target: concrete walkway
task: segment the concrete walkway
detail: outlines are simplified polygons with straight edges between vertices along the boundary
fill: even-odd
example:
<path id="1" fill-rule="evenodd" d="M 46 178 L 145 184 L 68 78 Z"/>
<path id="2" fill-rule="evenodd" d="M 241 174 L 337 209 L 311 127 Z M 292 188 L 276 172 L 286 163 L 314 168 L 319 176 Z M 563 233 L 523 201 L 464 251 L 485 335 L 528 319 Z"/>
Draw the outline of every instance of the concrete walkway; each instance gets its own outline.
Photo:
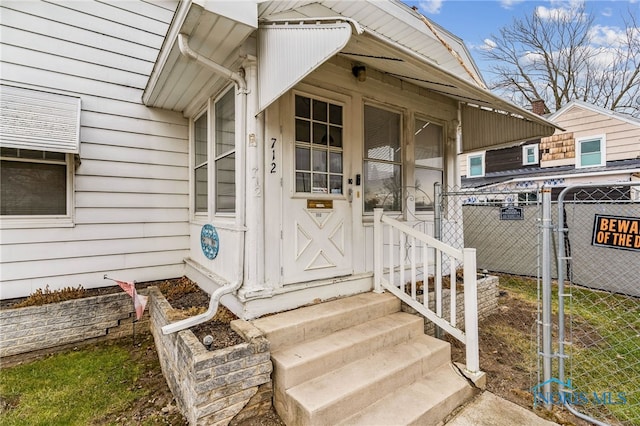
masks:
<path id="1" fill-rule="evenodd" d="M 559 424 L 544 419 L 538 416 L 534 413 L 520 406 L 487 391 L 484 391 L 466 406 L 450 420 L 445 423 L 446 426 L 526 426 L 530 425 L 541 426 L 550 426 Z"/>

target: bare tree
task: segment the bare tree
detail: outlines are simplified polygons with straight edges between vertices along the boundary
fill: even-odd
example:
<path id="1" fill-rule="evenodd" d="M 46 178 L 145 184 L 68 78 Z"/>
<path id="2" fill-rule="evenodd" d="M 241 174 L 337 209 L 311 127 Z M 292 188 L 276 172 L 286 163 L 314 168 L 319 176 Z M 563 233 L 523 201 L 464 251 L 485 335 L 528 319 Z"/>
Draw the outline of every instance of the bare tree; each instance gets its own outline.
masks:
<path id="1" fill-rule="evenodd" d="M 628 16 L 623 17 L 626 28 L 625 34 L 605 43 L 596 39 L 597 29 L 594 25 L 593 16 L 588 13 L 583 3 L 572 3 L 571 9 L 554 9 L 553 13 L 543 16 L 538 8 L 529 16 L 514 19 L 511 24 L 500 29 L 498 35 L 493 35 L 482 54 L 484 58 L 494 62 L 489 71 L 493 76 L 491 87 L 521 106 L 528 107 L 534 100 L 543 99 L 548 110 L 555 111 L 572 100 L 582 100 L 608 109 L 640 116 L 640 30 L 637 24 L 637 16 L 629 9 Z"/>

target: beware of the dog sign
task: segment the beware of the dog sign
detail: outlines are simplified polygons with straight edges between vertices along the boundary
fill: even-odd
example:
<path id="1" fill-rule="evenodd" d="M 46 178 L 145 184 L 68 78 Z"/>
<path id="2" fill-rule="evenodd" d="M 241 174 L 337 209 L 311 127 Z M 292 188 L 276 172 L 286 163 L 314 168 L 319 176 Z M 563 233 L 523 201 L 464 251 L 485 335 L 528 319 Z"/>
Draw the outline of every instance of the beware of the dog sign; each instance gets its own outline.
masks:
<path id="1" fill-rule="evenodd" d="M 592 245 L 597 246 L 608 247 L 636 251 L 640 251 L 640 218 L 623 217 L 595 214 L 594 225 L 592 240 Z"/>

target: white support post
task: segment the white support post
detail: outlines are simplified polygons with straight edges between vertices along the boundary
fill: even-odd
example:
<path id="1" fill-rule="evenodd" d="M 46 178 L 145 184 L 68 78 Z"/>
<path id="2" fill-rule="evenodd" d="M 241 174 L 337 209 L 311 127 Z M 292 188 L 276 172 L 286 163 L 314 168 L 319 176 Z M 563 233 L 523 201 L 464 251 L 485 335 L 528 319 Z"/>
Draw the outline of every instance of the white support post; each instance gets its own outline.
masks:
<path id="1" fill-rule="evenodd" d="M 470 372 L 475 374 L 479 372 L 479 347 L 478 324 L 477 297 L 476 255 L 476 248 L 463 248 L 464 276 L 465 335 L 466 345 L 466 369 Z"/>
<path id="2" fill-rule="evenodd" d="M 382 285 L 383 263 L 383 228 L 381 220 L 383 213 L 383 209 L 379 208 L 375 208 L 374 211 L 374 280 L 374 292 L 379 293 L 383 293 Z"/>

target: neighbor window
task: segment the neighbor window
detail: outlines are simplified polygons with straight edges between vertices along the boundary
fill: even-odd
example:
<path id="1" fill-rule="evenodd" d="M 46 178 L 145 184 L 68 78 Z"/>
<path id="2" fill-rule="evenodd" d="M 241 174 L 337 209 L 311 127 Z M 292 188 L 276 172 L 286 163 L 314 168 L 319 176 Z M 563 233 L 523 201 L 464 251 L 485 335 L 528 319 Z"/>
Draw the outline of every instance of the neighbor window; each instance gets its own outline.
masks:
<path id="1" fill-rule="evenodd" d="M 214 194 L 211 198 L 216 213 L 235 213 L 235 99 L 234 90 L 231 89 L 213 103 L 213 126 L 210 126 L 210 113 L 208 109 L 199 115 L 193 122 L 193 156 L 194 210 L 196 214 L 209 212 L 210 193 Z M 213 158 L 212 170 L 210 170 L 210 158 Z"/>
<path id="2" fill-rule="evenodd" d="M 303 193 L 336 194 L 343 194 L 343 107 L 329 102 L 300 95 L 295 95 L 295 168 L 296 192 Z"/>
<path id="3" fill-rule="evenodd" d="M 606 164 L 605 153 L 605 136 L 598 136 L 596 137 L 582 138 L 576 140 L 576 167 L 580 168 L 584 167 L 603 166 Z"/>
<path id="4" fill-rule="evenodd" d="M 538 147 L 537 143 L 532 145 L 524 145 L 522 155 L 522 165 L 533 165 L 538 164 Z"/>
<path id="5" fill-rule="evenodd" d="M 442 183 L 443 175 L 443 127 L 427 120 L 416 118 L 415 123 L 414 149 L 415 159 L 414 179 L 415 187 L 415 207 L 417 211 L 426 210 L 432 210 L 434 205 L 434 183 Z"/>
<path id="6" fill-rule="evenodd" d="M 467 163 L 468 168 L 467 177 L 480 177 L 484 176 L 484 153 L 477 155 L 470 155 L 467 157 L 468 165 Z"/>
<path id="7" fill-rule="evenodd" d="M 392 211 L 402 211 L 402 156 L 401 129 L 402 121 L 399 113 L 379 108 L 369 105 L 364 105 L 364 206 L 366 212 L 372 212 L 374 208 L 381 208 Z"/>
<path id="8" fill-rule="evenodd" d="M 42 151 L 2 147 L 0 154 L 1 195 L 0 208 L 2 216 L 68 216 L 68 200 L 70 188 L 68 172 L 72 166 L 72 155 L 58 152 Z"/>

